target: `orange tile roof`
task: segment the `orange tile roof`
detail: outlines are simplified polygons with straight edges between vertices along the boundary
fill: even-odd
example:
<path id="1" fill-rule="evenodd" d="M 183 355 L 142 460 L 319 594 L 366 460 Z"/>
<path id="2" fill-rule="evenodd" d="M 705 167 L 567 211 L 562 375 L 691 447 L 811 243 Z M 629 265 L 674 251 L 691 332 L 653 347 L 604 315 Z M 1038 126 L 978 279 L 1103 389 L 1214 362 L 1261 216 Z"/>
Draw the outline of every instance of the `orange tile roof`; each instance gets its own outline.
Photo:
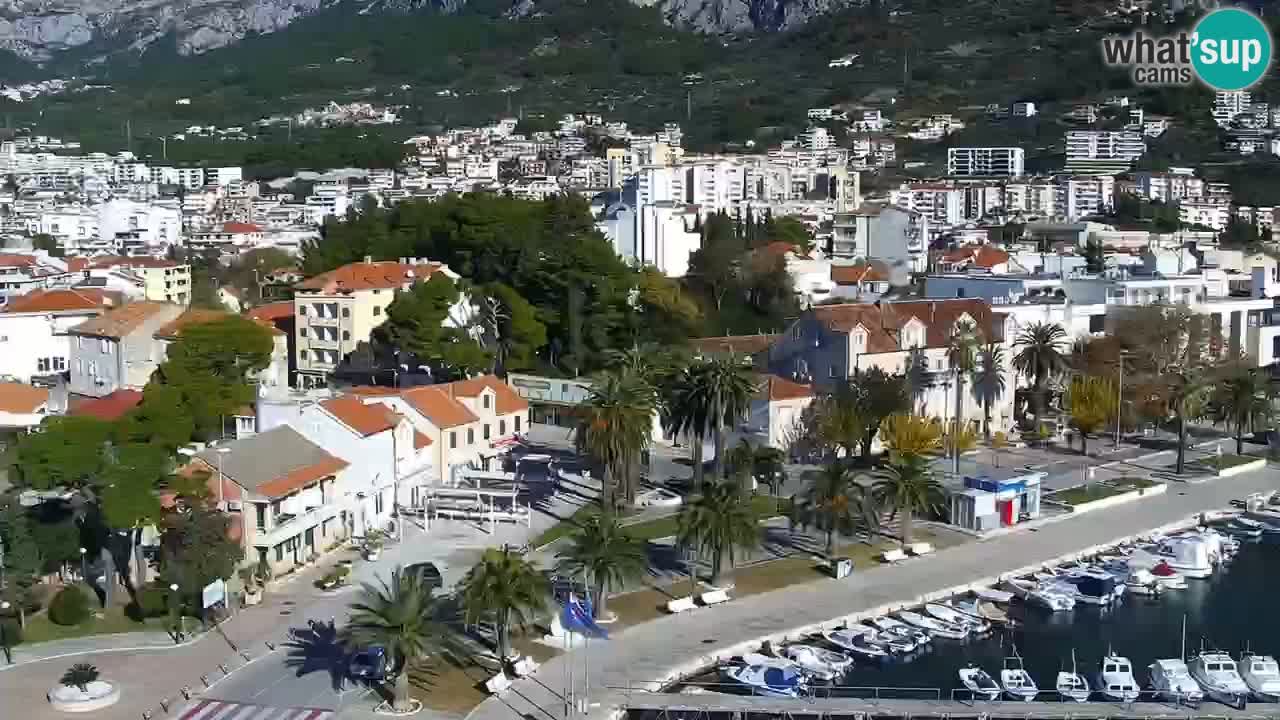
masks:
<path id="1" fill-rule="evenodd" d="M 865 282 L 888 282 L 890 278 L 887 270 L 879 263 L 872 263 L 849 265 L 831 265 L 831 280 L 839 285 L 856 285 Z"/>
<path id="2" fill-rule="evenodd" d="M 797 383 L 776 375 L 767 374 L 760 376 L 762 383 L 760 391 L 764 398 L 770 401 L 781 401 L 815 397 L 812 385 Z"/>
<path id="3" fill-rule="evenodd" d="M 394 428 L 400 417 L 384 406 L 377 404 L 365 404 L 356 396 L 344 396 L 338 398 L 322 402 L 321 406 L 330 414 L 362 436 L 367 437 Z"/>
<path id="4" fill-rule="evenodd" d="M 111 393 L 101 398 L 90 398 L 72 399 L 69 406 L 69 414 L 73 416 L 87 416 L 108 421 L 116 421 L 141 403 L 144 395 L 141 391 L 122 389 Z"/>
<path id="5" fill-rule="evenodd" d="M 432 440 L 427 436 L 419 431 L 415 431 L 414 436 L 414 449 L 421 449 L 433 444 Z"/>
<path id="6" fill-rule="evenodd" d="M 265 304 L 248 310 L 246 314 L 251 319 L 275 322 L 287 318 L 292 318 L 295 314 L 295 308 L 292 301 L 282 301 Z"/>
<path id="7" fill-rule="evenodd" d="M 427 279 L 444 266 L 438 263 L 409 264 L 392 261 L 352 263 L 305 280 L 295 285 L 296 289 L 318 291 L 328 294 L 369 289 L 390 289 L 399 288 L 409 282 Z"/>
<path id="8" fill-rule="evenodd" d="M 38 264 L 37 258 L 31 255 L 12 253 L 0 253 L 0 267 L 31 267 Z"/>
<path id="9" fill-rule="evenodd" d="M 92 259 L 89 266 L 95 268 L 127 267 L 132 268 L 176 268 L 184 265 L 184 263 L 158 258 L 142 256 L 138 257 L 114 256 L 103 256 Z"/>
<path id="10" fill-rule="evenodd" d="M 156 331 L 155 338 L 177 338 L 187 327 L 215 322 L 231 317 L 230 313 L 219 310 L 193 308 L 185 311 L 175 319 L 166 324 Z"/>
<path id="11" fill-rule="evenodd" d="M 451 392 L 454 397 L 478 397 L 485 388 L 493 390 L 495 397 L 495 410 L 497 414 L 506 414 L 528 410 L 529 406 L 526 400 L 500 379 L 493 375 L 487 375 L 479 377 L 438 386 Z"/>
<path id="12" fill-rule="evenodd" d="M 969 265 L 990 269 L 998 265 L 1008 263 L 1011 256 L 1003 250 L 986 245 L 959 248 L 944 254 L 941 258 L 942 262 L 957 264 L 965 263 Z"/>
<path id="13" fill-rule="evenodd" d="M 335 474 L 349 466 L 347 462 L 335 457 L 331 457 L 314 464 L 295 469 L 280 477 L 262 484 L 256 489 L 259 494 L 272 498 L 284 496 L 324 477 Z"/>
<path id="14" fill-rule="evenodd" d="M 49 390 L 44 388 L 37 388 L 26 384 L 10 382 L 0 382 L 0 412 L 19 414 L 30 414 L 35 412 L 42 406 L 46 405 L 49 399 Z"/>
<path id="15" fill-rule="evenodd" d="M 449 428 L 477 421 L 479 418 L 441 386 L 424 386 L 410 389 L 402 393 L 402 397 L 416 410 L 439 428 Z"/>
<path id="16" fill-rule="evenodd" d="M 965 314 L 972 318 L 979 333 L 986 340 L 1001 340 L 1003 324 L 983 299 L 950 299 L 917 301 L 820 305 L 811 309 L 815 319 L 825 327 L 833 331 L 848 332 L 861 324 L 868 332 L 867 349 L 871 353 L 891 352 L 903 349 L 899 342 L 899 331 L 914 317 L 926 328 L 925 347 L 943 347 L 947 345 L 955 323 Z"/>
<path id="17" fill-rule="evenodd" d="M 69 272 L 81 272 L 88 268 L 90 264 L 90 259 L 82 257 L 68 257 L 66 261 Z"/>
<path id="18" fill-rule="evenodd" d="M 123 296 L 120 292 L 86 288 L 80 289 L 35 290 L 12 299 L 3 308 L 4 313 L 42 313 L 99 310 L 103 310 L 123 304 Z"/>
<path id="19" fill-rule="evenodd" d="M 222 228 L 224 232 L 231 233 L 262 233 L 262 228 L 255 224 L 238 222 L 224 222 Z"/>
<path id="20" fill-rule="evenodd" d="M 142 301 L 131 303 L 109 311 L 100 316 L 87 321 L 70 329 L 73 334 L 98 336 L 118 339 L 132 332 L 153 316 L 173 306 L 165 303 Z"/>
<path id="21" fill-rule="evenodd" d="M 768 349 L 781 336 L 776 334 L 759 334 L 755 335 L 708 337 L 691 339 L 690 343 L 695 349 L 711 353 L 733 353 L 745 355 L 754 354 Z"/>

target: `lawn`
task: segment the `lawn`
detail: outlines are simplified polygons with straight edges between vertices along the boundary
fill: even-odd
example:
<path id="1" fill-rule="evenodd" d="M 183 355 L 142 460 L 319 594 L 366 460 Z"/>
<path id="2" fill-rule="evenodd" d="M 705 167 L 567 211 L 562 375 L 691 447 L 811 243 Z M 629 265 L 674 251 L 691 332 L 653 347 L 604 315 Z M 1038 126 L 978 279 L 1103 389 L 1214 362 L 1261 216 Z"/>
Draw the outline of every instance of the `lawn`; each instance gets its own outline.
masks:
<path id="1" fill-rule="evenodd" d="M 141 621 L 133 620 L 126 615 L 123 607 L 113 607 L 101 610 L 102 618 L 92 618 L 81 624 L 70 626 L 59 625 L 53 622 L 44 614 L 29 616 L 23 634 L 23 644 L 28 644 L 96 635 L 148 631 L 157 631 L 162 632 L 168 630 L 168 618 L 154 618 Z M 186 622 L 189 630 L 199 627 L 199 620 L 190 617 Z"/>
<path id="2" fill-rule="evenodd" d="M 1223 470 L 1257 461 L 1260 458 L 1253 456 L 1230 454 L 1226 454 L 1221 456 L 1208 457 L 1197 461 L 1194 464 L 1218 471 Z"/>
<path id="3" fill-rule="evenodd" d="M 1084 504 L 1140 489 L 1144 489 L 1156 485 L 1155 481 L 1139 477 L 1123 477 L 1113 481 L 1092 483 L 1073 487 L 1061 490 L 1049 495 L 1047 499 L 1073 506 Z"/>

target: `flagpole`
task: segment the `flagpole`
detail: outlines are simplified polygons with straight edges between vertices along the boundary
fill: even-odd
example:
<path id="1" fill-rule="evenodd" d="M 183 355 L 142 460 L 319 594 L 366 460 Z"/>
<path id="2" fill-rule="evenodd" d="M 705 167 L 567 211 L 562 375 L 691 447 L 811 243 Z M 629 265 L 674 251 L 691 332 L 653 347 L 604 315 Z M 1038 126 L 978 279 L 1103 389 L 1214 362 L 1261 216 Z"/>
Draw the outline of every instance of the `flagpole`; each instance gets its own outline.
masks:
<path id="1" fill-rule="evenodd" d="M 568 697 L 569 707 L 576 716 L 577 710 L 576 706 L 575 685 L 575 668 L 572 654 L 574 642 L 573 641 L 574 631 L 570 628 L 565 628 L 568 635 L 568 645 L 569 661 L 567 664 L 569 668 L 569 690 Z M 573 596 L 571 593 L 569 599 L 570 605 L 572 604 Z"/>
<path id="2" fill-rule="evenodd" d="M 584 640 L 583 668 L 584 682 L 584 700 L 581 712 L 585 715 L 586 711 L 585 705 L 589 702 L 590 682 L 589 675 L 590 671 L 589 660 L 589 649 L 590 633 L 584 633 Z M 595 605 L 590 598 L 590 591 L 586 584 L 585 568 L 581 571 L 584 590 L 593 617 L 595 611 Z M 586 618 L 594 623 L 594 617 Z"/>

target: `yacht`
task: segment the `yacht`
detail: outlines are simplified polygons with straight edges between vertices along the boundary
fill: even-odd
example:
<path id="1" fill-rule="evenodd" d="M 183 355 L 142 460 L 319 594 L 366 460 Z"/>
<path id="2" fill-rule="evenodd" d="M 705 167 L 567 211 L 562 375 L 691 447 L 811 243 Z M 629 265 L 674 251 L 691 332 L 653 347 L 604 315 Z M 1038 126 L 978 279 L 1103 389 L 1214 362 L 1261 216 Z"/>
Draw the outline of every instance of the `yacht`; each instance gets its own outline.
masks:
<path id="1" fill-rule="evenodd" d="M 1003 581 L 1002 586 L 1016 596 L 1022 598 L 1024 602 L 1056 612 L 1072 610 L 1076 604 L 1073 595 L 1064 593 L 1050 586 L 1044 586 L 1033 580 L 1012 578 Z"/>
<path id="2" fill-rule="evenodd" d="M 1172 568 L 1188 578 L 1206 578 L 1212 575 L 1214 567 L 1210 552 L 1210 545 L 1203 538 L 1192 536 L 1185 536 L 1164 541 L 1154 549 L 1154 558 L 1158 561 L 1163 561 Z"/>
<path id="3" fill-rule="evenodd" d="M 825 640 L 841 650 L 853 653 L 869 660 L 884 660 L 890 658 L 890 652 L 887 648 L 875 645 L 867 640 L 864 633 L 854 629 L 839 629 L 841 630 L 823 631 L 822 635 Z"/>
<path id="4" fill-rule="evenodd" d="M 967 627 L 972 635 L 982 635 L 990 632 L 991 624 L 983 619 L 961 613 L 949 606 L 936 603 L 927 603 L 924 607 L 925 613 L 940 621 L 956 626 Z"/>
<path id="5" fill-rule="evenodd" d="M 1083 570 L 1068 576 L 1066 582 L 1058 584 L 1065 592 L 1074 591 L 1074 597 L 1077 603 L 1081 602 L 1092 605 L 1110 605 L 1119 599 L 1122 587 L 1110 573 L 1094 570 Z"/>
<path id="6" fill-rule="evenodd" d="M 1083 675 L 1077 672 L 1075 653 L 1073 648 L 1072 653 L 1072 665 L 1070 673 L 1061 669 L 1057 675 L 1055 688 L 1062 699 L 1077 702 L 1087 702 L 1091 694 L 1089 686 Z"/>
<path id="7" fill-rule="evenodd" d="M 768 664 L 745 664 L 728 666 L 722 669 L 722 675 L 727 679 L 750 689 L 753 695 L 760 695 L 772 697 L 797 697 L 804 691 L 805 683 L 803 675 L 797 670 L 770 663 Z"/>
<path id="8" fill-rule="evenodd" d="M 1132 673 L 1132 665 L 1128 658 L 1109 654 L 1102 659 L 1100 664 L 1101 668 L 1098 678 L 1098 691 L 1108 698 L 1125 702 L 1133 702 L 1137 700 L 1140 694 L 1139 687 Z"/>
<path id="9" fill-rule="evenodd" d="M 897 615 L 898 619 L 907 624 L 927 631 L 936 637 L 961 640 L 967 638 L 969 634 L 969 628 L 965 626 L 958 626 L 910 611 L 900 611 Z"/>
<path id="10" fill-rule="evenodd" d="M 1004 666 L 1001 672 L 1001 685 L 1006 695 L 1015 700 L 1029 702 L 1035 699 L 1039 692 L 1038 687 L 1029 673 L 1025 670 L 1022 660 L 1014 647 L 1014 656 L 1003 659 Z"/>
<path id="11" fill-rule="evenodd" d="M 1212 651 L 1202 651 L 1188 663 L 1191 675 L 1200 685 L 1209 699 L 1234 707 L 1244 707 L 1252 691 L 1239 673 L 1235 662 L 1227 653 Z"/>
<path id="12" fill-rule="evenodd" d="M 973 694 L 974 699 L 994 700 L 999 697 L 1001 689 L 986 671 L 976 666 L 970 666 L 959 670 L 958 674 L 963 686 Z"/>
<path id="13" fill-rule="evenodd" d="M 1159 587 L 1164 590 L 1175 590 L 1186 589 L 1187 585 L 1185 577 L 1166 562 L 1162 561 L 1151 567 L 1150 572 L 1154 577 Z"/>
<path id="14" fill-rule="evenodd" d="M 826 681 L 831 681 L 841 676 L 853 666 L 853 659 L 842 653 L 811 645 L 801 644 L 793 644 L 782 648 L 781 656 L 794 663 L 815 679 Z"/>
<path id="15" fill-rule="evenodd" d="M 1242 678 L 1250 689 L 1253 699 L 1266 702 L 1275 702 L 1280 701 L 1280 667 L 1272 656 L 1266 655 L 1258 655 L 1247 652 L 1242 655 L 1239 665 L 1239 671 Z"/>
<path id="16" fill-rule="evenodd" d="M 1149 666 L 1149 670 L 1152 688 L 1160 699 L 1197 707 L 1203 699 L 1204 694 L 1200 686 L 1191 675 L 1185 662 L 1179 659 L 1157 659 Z"/>
<path id="17" fill-rule="evenodd" d="M 956 601 L 952 605 L 956 611 L 968 616 L 995 624 L 1005 625 L 1012 622 L 1006 611 L 1000 608 L 994 603 L 976 598 Z"/>
<path id="18" fill-rule="evenodd" d="M 1135 595 L 1150 596 L 1159 595 L 1162 589 L 1161 585 L 1151 571 L 1139 568 L 1131 571 L 1124 581 L 1124 586 L 1128 592 Z"/>
<path id="19" fill-rule="evenodd" d="M 882 632 L 914 640 L 918 646 L 926 644 L 932 641 L 932 635 L 925 629 L 913 627 L 895 618 L 884 616 L 869 620 L 870 624 Z"/>

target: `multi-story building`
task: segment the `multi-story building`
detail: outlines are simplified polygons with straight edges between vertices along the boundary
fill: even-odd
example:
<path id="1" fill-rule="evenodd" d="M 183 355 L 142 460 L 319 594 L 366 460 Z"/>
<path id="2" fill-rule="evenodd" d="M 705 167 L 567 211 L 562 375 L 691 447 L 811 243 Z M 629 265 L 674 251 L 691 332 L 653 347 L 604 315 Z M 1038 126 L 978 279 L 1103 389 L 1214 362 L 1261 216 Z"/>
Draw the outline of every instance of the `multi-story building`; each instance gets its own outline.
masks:
<path id="1" fill-rule="evenodd" d="M 1205 183 L 1188 168 L 1177 168 L 1164 173 L 1154 172 L 1140 172 L 1135 174 L 1135 189 L 1140 196 L 1148 200 L 1169 203 L 1185 200 L 1199 200 L 1205 196 Z"/>
<path id="2" fill-rule="evenodd" d="M 1056 188 L 1055 207 L 1060 216 L 1070 221 L 1091 216 L 1104 214 L 1114 206 L 1114 178 L 1108 175 L 1088 176 L 1063 176 L 1056 177 Z"/>
<path id="3" fill-rule="evenodd" d="M 1025 173 L 1025 164 L 1024 149 L 1016 147 L 965 147 L 948 149 L 948 174 L 954 176 L 996 176 L 1019 177 Z"/>
<path id="4" fill-rule="evenodd" d="M 921 214 L 932 223 L 943 226 L 961 224 L 965 218 L 965 194 L 963 188 L 950 184 L 928 183 L 905 184 L 889 192 L 889 200 L 892 205 Z"/>
<path id="5" fill-rule="evenodd" d="M 121 389 L 141 390 L 148 383 L 163 357 L 157 357 L 155 334 L 184 313 L 185 306 L 145 301 L 130 303 L 68 329 L 69 349 L 70 392 L 91 397 L 103 397 Z"/>
<path id="6" fill-rule="evenodd" d="M 1182 201 L 1178 203 L 1179 219 L 1184 225 L 1197 225 L 1211 228 L 1216 231 L 1221 231 L 1225 229 L 1231 216 L 1230 206 L 1224 203 Z"/>
<path id="7" fill-rule="evenodd" d="M 13 378 L 21 382 L 30 382 L 32 378 L 60 375 L 68 370 L 71 356 L 71 340 L 68 334 L 69 330 L 122 304 L 121 294 L 95 289 L 75 290 L 35 290 L 12 300 L 0 314 L 0 377 Z"/>
<path id="8" fill-rule="evenodd" d="M 1066 133 L 1066 171 L 1076 173 L 1114 174 L 1127 170 L 1133 161 L 1145 154 L 1146 148 L 1142 133 L 1128 130 L 1116 131 L 1094 130 L 1073 130 Z"/>
<path id="9" fill-rule="evenodd" d="M 1252 99 L 1250 91 L 1220 91 L 1215 93 L 1214 103 L 1211 114 L 1217 124 L 1221 127 L 1228 127 L 1236 117 L 1250 110 L 1252 106 Z"/>
<path id="10" fill-rule="evenodd" d="M 106 271 L 119 270 L 139 278 L 141 282 L 141 298 L 148 301 L 181 305 L 189 305 L 191 298 L 192 287 L 191 268 L 189 264 L 149 257 L 124 257 L 106 256 L 96 258 L 89 263 L 86 269 L 92 274 L 98 270 Z"/>
<path id="11" fill-rule="evenodd" d="M 1059 213 L 1056 203 L 1057 195 L 1056 186 L 1050 179 L 1006 183 L 1004 187 L 1004 207 L 1006 211 L 1020 213 L 1029 217 L 1053 218 Z"/>
<path id="12" fill-rule="evenodd" d="M 359 343 L 369 341 L 373 330 L 386 320 L 386 308 L 395 299 L 396 293 L 428 279 L 438 271 L 455 280 L 459 277 L 444 265 L 416 258 L 403 258 L 398 261 L 375 262 L 367 257 L 364 262 L 352 263 L 308 279 L 296 285 L 294 301 L 296 330 L 294 365 L 301 387 L 321 387 L 327 385 L 327 378 L 347 355 L 354 351 Z M 461 322 L 461 318 L 453 318 L 453 323 Z"/>

